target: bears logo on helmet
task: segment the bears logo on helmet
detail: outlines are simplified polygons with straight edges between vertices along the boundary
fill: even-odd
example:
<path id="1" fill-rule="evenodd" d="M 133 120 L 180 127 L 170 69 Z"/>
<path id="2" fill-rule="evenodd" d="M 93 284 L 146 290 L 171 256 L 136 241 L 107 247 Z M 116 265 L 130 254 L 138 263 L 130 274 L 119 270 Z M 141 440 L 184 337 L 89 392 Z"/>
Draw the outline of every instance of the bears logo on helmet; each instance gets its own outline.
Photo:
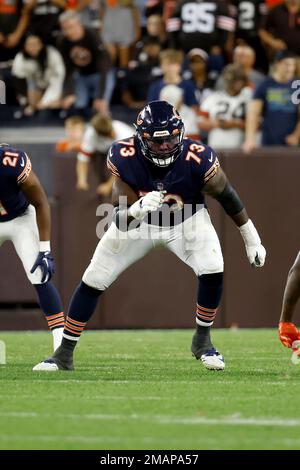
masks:
<path id="1" fill-rule="evenodd" d="M 181 117 L 176 109 L 166 101 L 154 101 L 147 104 L 139 114 L 135 125 L 138 137 L 141 147 L 144 156 L 154 164 L 160 167 L 167 167 L 179 157 L 183 147 L 184 125 Z"/>

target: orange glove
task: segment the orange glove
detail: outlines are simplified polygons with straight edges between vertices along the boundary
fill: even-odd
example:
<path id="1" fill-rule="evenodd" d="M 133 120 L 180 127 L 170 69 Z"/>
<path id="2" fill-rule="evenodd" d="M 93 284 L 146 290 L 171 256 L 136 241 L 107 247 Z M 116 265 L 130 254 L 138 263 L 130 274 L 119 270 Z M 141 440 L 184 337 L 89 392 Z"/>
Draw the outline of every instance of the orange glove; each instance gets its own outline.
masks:
<path id="1" fill-rule="evenodd" d="M 55 146 L 56 150 L 56 151 L 61 152 L 68 152 L 69 148 L 69 142 L 66 140 L 62 140 L 58 142 L 57 141 L 56 148 Z"/>
<path id="2" fill-rule="evenodd" d="M 285 347 L 292 348 L 292 345 L 294 341 L 300 340 L 300 334 L 297 328 L 293 323 L 289 322 L 280 322 L 279 325 L 278 330 L 279 338 L 282 343 Z M 298 350 L 298 348 L 293 348 L 294 350 Z"/>
<path id="3" fill-rule="evenodd" d="M 80 144 L 75 141 L 76 142 L 66 139 L 58 142 L 57 141 L 56 148 L 55 146 L 57 152 L 62 152 L 79 151 L 80 149 Z"/>

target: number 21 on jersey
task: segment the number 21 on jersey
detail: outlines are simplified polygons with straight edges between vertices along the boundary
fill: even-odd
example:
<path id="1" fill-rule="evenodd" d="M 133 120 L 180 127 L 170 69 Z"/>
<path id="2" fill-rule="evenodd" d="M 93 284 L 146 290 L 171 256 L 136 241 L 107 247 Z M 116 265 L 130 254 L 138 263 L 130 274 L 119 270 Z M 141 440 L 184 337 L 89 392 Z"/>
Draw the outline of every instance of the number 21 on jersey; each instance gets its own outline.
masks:
<path id="1" fill-rule="evenodd" d="M 4 156 L 2 160 L 2 164 L 5 166 L 10 166 L 14 168 L 15 168 L 19 158 L 19 154 L 14 152 L 10 152 L 8 151 L 4 153 Z"/>

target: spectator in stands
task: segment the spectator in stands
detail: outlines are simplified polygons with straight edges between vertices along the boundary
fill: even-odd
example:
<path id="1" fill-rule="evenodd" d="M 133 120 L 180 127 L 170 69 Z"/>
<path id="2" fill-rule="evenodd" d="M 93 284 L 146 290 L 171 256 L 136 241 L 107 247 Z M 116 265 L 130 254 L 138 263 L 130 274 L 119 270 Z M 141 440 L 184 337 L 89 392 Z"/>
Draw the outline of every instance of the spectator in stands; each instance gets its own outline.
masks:
<path id="1" fill-rule="evenodd" d="M 22 51 L 17 54 L 14 60 L 12 68 L 12 75 L 18 79 L 22 79 L 26 80 L 27 87 L 27 105 L 24 110 L 24 115 L 32 115 L 37 110 L 60 107 L 65 76 L 65 69 L 62 57 L 58 51 L 52 46 L 46 46 L 40 37 L 31 34 L 27 36 Z M 15 81 L 18 85 L 19 80 Z"/>
<path id="2" fill-rule="evenodd" d="M 255 89 L 259 85 L 262 83 L 265 77 L 262 73 L 258 71 L 253 68 L 255 61 L 255 51 L 250 46 L 246 45 L 239 45 L 234 49 L 233 58 L 233 63 L 237 64 L 242 66 L 247 75 L 249 82 L 250 86 Z M 224 89 L 224 83 L 223 78 L 224 77 L 220 76 L 216 84 L 216 89 L 220 90 Z"/>
<path id="3" fill-rule="evenodd" d="M 58 47 L 62 54 L 65 62 L 66 70 L 65 97 L 63 101 L 63 107 L 68 110 L 73 104 L 77 111 L 83 111 L 89 106 L 91 99 L 93 102 L 93 108 L 99 112 L 108 113 L 108 106 L 113 87 L 113 80 L 110 74 L 110 62 L 108 53 L 105 49 L 101 39 L 97 33 L 83 26 L 77 13 L 72 11 L 67 11 L 60 16 L 60 20 L 63 36 L 58 42 Z"/>
<path id="4" fill-rule="evenodd" d="M 66 0 L 65 6 L 64 9 L 67 10 L 71 10 L 75 11 L 79 14 L 81 21 L 83 25 L 89 27 L 91 23 L 91 18 L 92 16 L 90 7 L 92 0 Z"/>
<path id="5" fill-rule="evenodd" d="M 194 84 L 189 80 L 184 80 L 181 75 L 181 72 L 183 60 L 183 52 L 171 49 L 166 49 L 160 53 L 160 63 L 163 75 L 163 78 L 154 82 L 150 87 L 147 101 L 159 100 L 160 91 L 164 86 L 170 84 L 177 85 L 184 90 L 184 103 L 188 106 L 194 106 L 198 109 L 198 104 L 195 93 L 196 90 Z"/>
<path id="6" fill-rule="evenodd" d="M 237 148 L 241 146 L 244 140 L 244 134 L 246 107 L 250 100 L 252 95 L 252 91 L 248 84 L 248 78 L 242 67 L 236 64 L 231 64 L 226 66 L 223 73 L 224 85 L 224 91 L 217 91 L 211 94 L 202 104 L 200 110 L 200 126 L 204 131 L 208 131 L 208 144 L 214 148 Z"/>
<path id="7" fill-rule="evenodd" d="M 147 17 L 154 14 L 162 15 L 164 7 L 163 6 L 164 1 L 162 0 L 146 0 L 145 11 Z"/>
<path id="8" fill-rule="evenodd" d="M 227 2 L 220 0 L 212 0 L 209 2 L 202 2 L 187 0 L 183 0 L 178 3 L 172 16 L 167 22 L 167 30 L 170 36 L 171 46 L 177 49 L 183 49 L 186 53 L 192 49 L 200 47 L 210 54 L 217 45 L 222 50 L 227 50 L 232 42 L 232 34 L 235 28 L 235 20 L 230 14 Z"/>
<path id="9" fill-rule="evenodd" d="M 145 43 L 148 43 L 149 40 L 154 40 L 160 44 L 160 49 L 165 49 L 167 46 L 167 35 L 165 29 L 165 24 L 161 15 L 157 14 L 153 14 L 147 18 L 146 33 L 142 37 L 137 43 L 134 53 L 134 59 L 136 59 L 141 53 Z"/>
<path id="10" fill-rule="evenodd" d="M 155 38 L 147 37 L 144 42 L 143 47 L 138 56 L 138 60 L 130 62 L 129 67 L 126 71 L 121 83 L 122 99 L 123 104 L 133 109 L 137 109 L 141 108 L 145 105 L 150 85 L 157 77 L 161 77 L 161 70 L 159 64 L 159 56 L 161 48 L 159 41 Z"/>
<path id="11" fill-rule="evenodd" d="M 140 25 L 142 29 L 142 31 L 144 31 L 146 26 L 146 4 L 147 0 L 135 0 L 136 5 L 139 10 L 140 20 Z"/>
<path id="12" fill-rule="evenodd" d="M 270 48 L 272 56 L 278 51 L 289 49 L 296 54 L 300 56 L 300 0 L 286 0 L 281 4 L 276 6 L 269 11 L 264 26 L 260 31 L 260 36 L 264 43 Z"/>
<path id="13" fill-rule="evenodd" d="M 56 145 L 56 150 L 59 152 L 69 152 L 74 151 L 79 152 L 82 139 L 85 129 L 86 125 L 84 119 L 80 116 L 71 116 L 65 120 L 64 124 L 66 137 L 62 140 L 59 141 Z"/>
<path id="14" fill-rule="evenodd" d="M 234 8 L 234 12 L 236 20 L 235 40 L 237 44 L 250 46 L 254 51 L 256 58 L 255 66 L 260 70 L 267 72 L 268 61 L 258 33 L 263 24 L 268 11 L 268 8 L 265 0 L 232 0 L 231 8 Z"/>
<path id="15" fill-rule="evenodd" d="M 197 114 L 194 109 L 189 107 L 184 104 L 183 99 L 183 89 L 175 85 L 167 85 L 162 88 L 159 99 L 166 101 L 173 105 L 177 109 L 183 120 L 185 127 L 185 136 L 195 140 L 199 140 L 200 136 L 200 132 L 198 122 L 198 118 Z"/>
<path id="16" fill-rule="evenodd" d="M 102 0 L 101 16 L 103 27 L 103 39 L 106 44 L 111 56 L 114 65 L 117 65 L 122 68 L 127 68 L 130 58 L 130 48 L 139 40 L 141 33 L 139 9 L 136 6 L 134 0 Z"/>
<path id="17" fill-rule="evenodd" d="M 269 9 L 274 7 L 275 6 L 279 4 L 282 4 L 284 0 L 266 0 L 266 3 Z"/>
<path id="18" fill-rule="evenodd" d="M 134 129 L 121 121 L 113 120 L 110 117 L 99 114 L 95 115 L 86 129 L 82 139 L 80 150 L 77 157 L 77 190 L 89 190 L 88 178 L 89 164 L 91 158 L 96 167 L 96 171 L 102 180 L 108 176 L 106 169 L 106 155 L 109 148 L 115 140 L 119 140 L 127 138 L 134 134 Z M 111 191 L 114 177 L 112 175 L 98 186 L 97 193 L 103 196 L 108 196 Z"/>
<path id="19" fill-rule="evenodd" d="M 29 28 L 30 32 L 42 38 L 42 39 L 45 44 L 50 44 L 55 45 L 56 39 L 59 32 L 59 24 L 58 20 L 59 16 L 63 11 L 65 7 L 65 0 L 26 0 L 30 14 L 30 21 Z"/>
<path id="20" fill-rule="evenodd" d="M 195 86 L 196 90 L 196 97 L 199 105 L 205 100 L 214 89 L 215 81 L 208 73 L 208 61 L 209 57 L 207 53 L 201 49 L 197 48 L 191 50 L 188 54 L 189 65 L 189 69 L 183 74 L 184 78 L 191 79 Z"/>
<path id="21" fill-rule="evenodd" d="M 0 3 L 0 63 L 4 63 L 13 59 L 18 51 L 25 31 L 29 22 L 29 13 L 27 4 L 17 0 L 1 0 Z"/>
<path id="22" fill-rule="evenodd" d="M 146 28 L 147 32 L 147 36 L 151 37 L 152 38 L 157 38 L 160 42 L 162 50 L 163 49 L 167 47 L 167 40 L 168 42 L 165 26 L 165 24 L 161 15 L 157 14 L 153 14 L 148 17 L 147 20 Z"/>
<path id="23" fill-rule="evenodd" d="M 169 18 L 173 13 L 176 6 L 177 1 L 175 0 L 146 0 L 146 5 L 145 10 L 146 16 L 149 16 L 154 14 L 158 14 L 162 16 L 163 16 L 164 21 L 167 21 Z"/>
<path id="24" fill-rule="evenodd" d="M 272 75 L 266 79 L 256 90 L 247 112 L 246 129 L 246 137 L 244 145 L 244 150 L 249 153 L 256 147 L 257 141 L 257 137 L 256 133 L 262 119 L 262 146 L 279 145 L 283 145 L 298 146 L 300 134 L 299 111 L 299 106 L 292 98 L 292 94 L 296 91 L 292 87 L 293 79 L 295 75 L 296 65 L 295 55 L 287 50 L 276 53 Z"/>

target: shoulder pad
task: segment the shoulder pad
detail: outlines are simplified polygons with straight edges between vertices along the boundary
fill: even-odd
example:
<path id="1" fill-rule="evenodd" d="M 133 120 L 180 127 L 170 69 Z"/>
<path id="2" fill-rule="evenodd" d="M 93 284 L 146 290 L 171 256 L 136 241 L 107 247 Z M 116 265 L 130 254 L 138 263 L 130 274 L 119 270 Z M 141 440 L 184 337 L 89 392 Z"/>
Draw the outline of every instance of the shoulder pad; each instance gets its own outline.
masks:
<path id="1" fill-rule="evenodd" d="M 6 169 L 7 174 L 15 178 L 18 183 L 23 183 L 28 177 L 30 173 L 32 168 L 30 159 L 26 153 L 20 150 L 16 149 L 12 147 L 4 147 L 0 149 L 1 163 L 1 167 Z"/>
<path id="2" fill-rule="evenodd" d="M 116 141 L 110 148 L 108 152 L 107 159 L 107 165 L 109 170 L 116 176 L 121 177 L 122 167 L 126 166 L 128 159 L 135 157 L 137 150 L 137 143 L 134 137 L 130 137 L 132 138 L 127 138 L 123 140 Z"/>

